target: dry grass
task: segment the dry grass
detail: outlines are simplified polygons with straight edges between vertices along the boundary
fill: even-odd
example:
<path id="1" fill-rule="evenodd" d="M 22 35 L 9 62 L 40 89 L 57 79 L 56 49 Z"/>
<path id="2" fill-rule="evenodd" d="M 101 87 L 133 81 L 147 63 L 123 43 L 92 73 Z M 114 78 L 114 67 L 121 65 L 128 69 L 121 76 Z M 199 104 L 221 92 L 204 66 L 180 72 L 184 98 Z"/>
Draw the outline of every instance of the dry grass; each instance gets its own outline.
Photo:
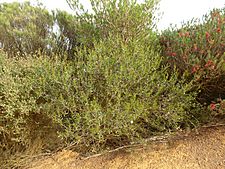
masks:
<path id="1" fill-rule="evenodd" d="M 145 146 L 142 145 L 130 148 L 125 147 L 125 148 L 98 156 L 94 156 L 86 158 L 70 150 L 64 150 L 46 157 L 43 157 L 35 160 L 24 169 L 93 169 L 91 168 L 100 169 L 118 169 L 122 168 L 131 169 L 170 169 L 174 168 L 179 169 L 221 169 L 225 168 L 225 125 L 218 126 L 204 127 L 200 129 L 189 132 L 183 132 L 179 133 L 175 136 L 158 141 L 152 142 Z"/>

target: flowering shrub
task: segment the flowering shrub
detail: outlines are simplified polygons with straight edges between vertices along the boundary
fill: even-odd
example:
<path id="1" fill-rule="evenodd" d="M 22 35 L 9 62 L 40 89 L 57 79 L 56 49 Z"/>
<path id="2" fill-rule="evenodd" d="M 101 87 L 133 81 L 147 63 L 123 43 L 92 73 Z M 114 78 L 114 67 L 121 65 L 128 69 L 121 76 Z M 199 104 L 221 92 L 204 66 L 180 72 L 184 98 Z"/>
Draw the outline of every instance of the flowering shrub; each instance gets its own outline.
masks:
<path id="1" fill-rule="evenodd" d="M 217 102 L 212 102 L 209 106 L 209 108 L 212 113 L 213 114 L 217 116 L 220 115 L 218 116 L 225 115 L 225 99 L 223 100 L 221 99 L 217 99 Z"/>
<path id="2" fill-rule="evenodd" d="M 219 9 L 215 9 L 208 14 L 204 16 L 202 23 L 195 21 L 189 22 L 183 25 L 181 29 L 171 29 L 164 31 L 161 36 L 160 41 L 162 48 L 162 53 L 165 58 L 166 62 L 172 67 L 176 66 L 181 74 L 185 72 L 188 76 L 186 77 L 193 78 L 196 82 L 196 86 L 200 87 L 201 91 L 198 98 L 201 103 L 205 102 L 209 104 L 214 99 L 220 97 L 225 98 L 225 89 L 223 84 L 225 84 L 225 35 L 225 8 L 220 10 Z"/>

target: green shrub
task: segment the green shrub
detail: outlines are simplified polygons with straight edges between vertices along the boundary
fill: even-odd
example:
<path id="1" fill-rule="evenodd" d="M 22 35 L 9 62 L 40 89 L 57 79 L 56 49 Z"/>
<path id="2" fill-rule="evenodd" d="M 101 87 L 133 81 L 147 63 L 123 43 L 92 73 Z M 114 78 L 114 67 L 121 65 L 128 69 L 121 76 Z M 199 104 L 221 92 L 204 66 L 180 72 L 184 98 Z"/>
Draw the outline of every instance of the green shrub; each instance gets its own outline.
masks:
<path id="1" fill-rule="evenodd" d="M 61 127 L 60 136 L 81 146 L 83 151 L 85 146 L 90 151 L 96 151 L 100 148 L 107 147 L 111 145 L 118 146 L 145 138 L 154 133 L 171 130 L 175 130 L 181 127 L 195 124 L 199 118 L 197 112 L 200 108 L 195 99 L 196 93 L 189 93 L 192 83 L 186 84 L 178 79 L 176 74 L 169 75 L 167 72 L 167 67 L 161 67 L 161 57 L 150 47 L 139 41 L 132 41 L 126 43 L 118 37 L 114 37 L 104 41 L 95 43 L 95 50 L 91 50 L 87 52 L 83 50 L 79 52 L 79 61 L 72 66 L 65 66 L 61 63 L 50 71 L 54 76 L 45 75 L 49 73 L 41 72 L 42 79 L 48 77 L 48 81 L 44 80 L 46 87 L 42 96 L 46 102 L 42 106 L 43 110 L 55 119 Z M 37 85 L 41 82 L 36 81 Z"/>
<path id="2" fill-rule="evenodd" d="M 18 58 L 12 59 L 8 58 L 4 53 L 0 53 L 0 117 L 0 151 L 3 156 L 5 154 L 1 152 L 5 150 L 8 153 L 13 154 L 18 151 L 22 151 L 31 146 L 35 139 L 41 139 L 44 141 L 46 135 L 51 136 L 53 134 L 49 132 L 55 132 L 55 126 L 52 119 L 47 116 L 42 110 L 38 103 L 40 99 L 36 92 L 39 92 L 35 88 L 36 78 L 40 68 L 42 67 L 42 64 L 49 61 L 42 58 L 33 58 L 27 57 L 27 59 Z M 47 142 L 43 144 L 50 145 Z M 48 137 L 48 138 L 50 142 L 51 137 Z"/>
<path id="3" fill-rule="evenodd" d="M 0 65 L 1 69 L 0 92 L 1 121 L 3 125 L 1 127 L 1 138 L 7 138 L 7 140 L 1 140 L 3 144 L 12 144 L 8 147 L 18 144 L 26 146 L 36 137 L 49 137 L 45 134 L 50 130 L 57 129 L 59 136 L 69 143 L 73 142 L 82 147 L 82 151 L 98 151 L 105 147 L 118 146 L 145 138 L 156 132 L 175 130 L 181 127 L 193 125 L 200 119 L 198 112 L 199 106 L 195 100 L 196 93 L 189 93 L 192 83 L 186 84 L 178 79 L 176 74 L 169 75 L 167 72 L 167 67 L 162 67 L 161 62 L 162 58 L 151 47 L 140 41 L 131 41 L 125 44 L 122 39 L 113 37 L 101 42 L 96 42 L 95 49 L 88 52 L 84 50 L 79 51 L 80 59 L 76 62 L 72 62 L 52 60 L 45 58 L 9 59 L 2 55 Z"/>
<path id="4" fill-rule="evenodd" d="M 57 132 L 58 136 L 67 143 L 75 142 L 80 151 L 88 152 L 95 152 L 107 148 L 119 146 L 140 140 L 158 132 L 171 131 L 194 125 L 198 122 L 203 120 L 200 106 L 196 101 L 197 92 L 192 92 L 192 81 L 188 82 L 175 71 L 171 73 L 168 66 L 162 64 L 163 59 L 158 52 L 160 48 L 156 34 L 152 30 L 152 14 L 148 14 L 154 6 L 154 1 L 146 1 L 147 4 L 138 4 L 134 1 L 125 1 L 121 0 L 118 7 L 116 1 L 107 1 L 100 10 L 96 10 L 95 22 L 98 27 L 91 47 L 84 45 L 76 50 L 76 60 L 62 60 L 63 56 L 56 56 L 51 59 L 44 56 L 20 58 L 8 58 L 4 55 L 0 55 L 0 103 L 1 137 L 2 149 L 19 145 L 24 148 L 30 145 L 36 137 L 46 138 L 50 137 L 49 131 Z M 122 24 L 124 14 L 127 18 L 126 30 Z M 81 18 L 87 21 L 90 16 L 85 14 Z M 102 17 L 107 19 L 107 23 L 103 22 Z M 115 28 L 111 27 L 112 22 Z"/>
<path id="5" fill-rule="evenodd" d="M 171 67 L 176 66 L 181 74 L 185 72 L 189 74 L 188 78 L 194 78 L 196 82 L 196 86 L 200 88 L 201 92 L 198 97 L 198 100 L 202 103 L 211 104 L 209 103 L 217 98 L 225 98 L 225 90 L 224 86 L 225 80 L 225 53 L 224 55 L 225 50 L 224 43 L 225 45 L 225 40 L 224 36 L 225 32 L 225 8 L 221 9 L 215 9 L 208 14 L 203 17 L 202 24 L 194 20 L 185 24 L 179 29 L 171 29 L 164 32 L 161 36 L 162 53 L 166 60 L 166 63 L 170 63 Z"/>

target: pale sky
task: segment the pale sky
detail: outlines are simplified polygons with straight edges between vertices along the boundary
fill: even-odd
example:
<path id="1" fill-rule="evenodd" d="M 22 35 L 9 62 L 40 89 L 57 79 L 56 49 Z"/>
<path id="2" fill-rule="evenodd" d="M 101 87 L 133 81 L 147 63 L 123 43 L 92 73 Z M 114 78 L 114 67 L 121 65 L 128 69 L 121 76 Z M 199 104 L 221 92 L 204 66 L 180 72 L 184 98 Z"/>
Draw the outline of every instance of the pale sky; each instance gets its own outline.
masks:
<path id="1" fill-rule="evenodd" d="M 166 28 L 171 24 L 177 24 L 178 26 L 182 23 L 181 22 L 189 20 L 193 18 L 193 17 L 197 18 L 201 18 L 203 14 L 207 13 L 210 10 L 214 8 L 220 8 L 225 7 L 225 0 L 161 0 L 160 5 L 160 12 L 164 13 L 159 23 L 158 22 L 158 27 L 161 31 L 162 30 Z M 38 0 L 41 2 L 49 9 L 56 9 L 56 8 L 64 10 L 71 12 L 68 5 L 67 6 L 66 0 Z M 80 0 L 87 9 L 91 7 L 88 0 Z M 0 0 L 0 4 L 2 2 L 14 2 L 12 1 L 22 2 L 26 0 Z"/>

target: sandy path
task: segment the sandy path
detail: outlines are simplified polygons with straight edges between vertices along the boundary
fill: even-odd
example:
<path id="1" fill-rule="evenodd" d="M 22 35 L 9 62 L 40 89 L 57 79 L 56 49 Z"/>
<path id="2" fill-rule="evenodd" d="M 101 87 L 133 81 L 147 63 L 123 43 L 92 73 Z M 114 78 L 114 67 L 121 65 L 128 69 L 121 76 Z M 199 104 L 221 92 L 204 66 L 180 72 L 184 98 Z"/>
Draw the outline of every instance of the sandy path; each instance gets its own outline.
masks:
<path id="1" fill-rule="evenodd" d="M 163 142 L 156 142 L 143 147 L 138 147 L 131 149 L 126 149 L 109 153 L 96 157 L 86 159 L 79 156 L 80 155 L 71 151 L 65 151 L 65 150 L 47 158 L 37 160 L 31 164 L 25 169 L 95 169 L 225 169 L 225 126 L 217 127 L 203 128 L 197 131 L 199 132 L 193 131 L 188 133 L 183 137 L 177 136 L 173 138 L 167 140 Z"/>

